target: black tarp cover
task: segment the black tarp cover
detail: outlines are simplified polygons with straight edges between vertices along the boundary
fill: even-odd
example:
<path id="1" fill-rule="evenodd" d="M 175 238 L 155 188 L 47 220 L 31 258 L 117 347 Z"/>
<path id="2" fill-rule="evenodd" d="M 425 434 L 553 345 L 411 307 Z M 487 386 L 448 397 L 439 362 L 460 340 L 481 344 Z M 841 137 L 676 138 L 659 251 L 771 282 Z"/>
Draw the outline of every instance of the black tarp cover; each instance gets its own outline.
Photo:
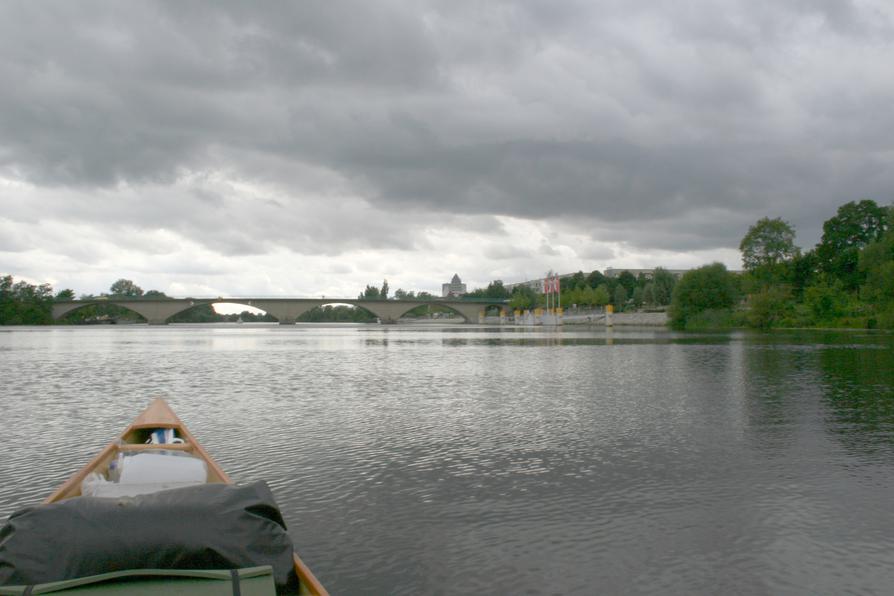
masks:
<path id="1" fill-rule="evenodd" d="M 266 482 L 241 485 L 209 484 L 126 498 L 79 497 L 57 503 L 23 509 L 12 514 L 0 533 L 0 585 L 44 583 L 127 569 L 229 569 L 272 565 L 278 592 L 291 592 L 298 587 L 292 560 L 293 547 L 280 512 Z"/>

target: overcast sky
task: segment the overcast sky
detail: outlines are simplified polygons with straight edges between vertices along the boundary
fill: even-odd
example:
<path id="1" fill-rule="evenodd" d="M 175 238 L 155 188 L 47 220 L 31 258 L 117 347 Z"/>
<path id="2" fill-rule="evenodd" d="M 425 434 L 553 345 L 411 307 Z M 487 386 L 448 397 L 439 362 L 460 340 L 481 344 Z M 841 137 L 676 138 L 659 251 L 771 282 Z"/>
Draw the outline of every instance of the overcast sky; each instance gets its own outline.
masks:
<path id="1" fill-rule="evenodd" d="M 803 248 L 817 243 L 823 223 L 846 201 L 870 198 L 887 205 L 894 194 L 894 6 L 889 1 L 807 0 L 587 0 L 579 2 L 205 2 L 24 2 L 0 3 L 0 274 L 98 294 L 120 277 L 175 295 L 356 296 L 367 283 L 435 292 L 456 272 L 472 287 L 542 276 L 543 272 L 632 267 L 688 268 L 717 260 L 740 269 L 738 244 L 750 225 L 763 216 L 782 217 L 794 225 Z"/>

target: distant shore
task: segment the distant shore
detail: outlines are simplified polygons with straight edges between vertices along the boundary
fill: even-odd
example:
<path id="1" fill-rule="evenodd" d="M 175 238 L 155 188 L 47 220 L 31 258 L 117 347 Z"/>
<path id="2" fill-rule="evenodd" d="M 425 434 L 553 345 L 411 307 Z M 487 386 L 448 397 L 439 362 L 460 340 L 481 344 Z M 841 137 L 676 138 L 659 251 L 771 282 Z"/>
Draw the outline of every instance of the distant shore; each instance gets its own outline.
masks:
<path id="1" fill-rule="evenodd" d="M 632 312 L 630 313 L 617 313 L 611 314 L 613 326 L 667 326 L 668 322 L 668 317 L 666 312 Z M 588 324 L 605 325 L 604 315 L 600 314 L 596 315 L 571 315 L 567 314 L 563 316 L 563 323 L 567 325 L 584 325 Z"/>

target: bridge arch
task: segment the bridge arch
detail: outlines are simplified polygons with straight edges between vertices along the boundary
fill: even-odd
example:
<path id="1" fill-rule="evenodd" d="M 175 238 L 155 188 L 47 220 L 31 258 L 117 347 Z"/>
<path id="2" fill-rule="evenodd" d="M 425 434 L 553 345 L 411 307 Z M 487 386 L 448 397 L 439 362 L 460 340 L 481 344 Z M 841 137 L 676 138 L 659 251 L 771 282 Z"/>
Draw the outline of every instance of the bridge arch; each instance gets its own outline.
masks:
<path id="1" fill-rule="evenodd" d="M 100 299 L 85 302 L 71 303 L 67 302 L 61 303 L 54 303 L 52 309 L 52 319 L 56 322 L 64 322 L 78 312 L 97 307 L 107 310 L 111 307 L 133 313 L 145 321 L 147 320 L 143 314 L 133 309 L 118 303 Z M 109 319 L 113 322 L 115 319 Z"/>
<path id="2" fill-rule="evenodd" d="M 318 304 L 314 306 L 298 317 L 298 320 L 302 322 L 333 322 L 356 323 L 365 323 L 374 321 L 379 317 L 374 311 L 361 304 L 355 304 L 353 301 L 344 299 L 321 299 Z M 346 311 L 353 310 L 355 314 L 348 315 Z M 332 309 L 327 313 L 326 308 Z M 355 313 L 364 313 L 362 316 Z M 347 307 L 343 309 L 339 309 L 339 307 Z"/>
<path id="3" fill-rule="evenodd" d="M 94 306 L 98 305 L 119 307 L 133 312 L 144 318 L 150 325 L 165 324 L 170 317 L 192 308 L 201 304 L 210 304 L 213 300 L 194 300 L 190 299 L 156 300 L 126 299 L 99 299 L 86 302 L 69 302 L 55 303 L 52 308 L 53 320 L 58 320 L 67 314 L 86 306 Z"/>
<path id="4" fill-rule="evenodd" d="M 196 301 L 192 304 L 185 307 L 167 318 L 166 322 L 208 322 L 219 321 L 218 316 L 225 316 L 218 312 L 214 307 L 218 304 L 225 304 L 243 307 L 243 311 L 257 311 L 267 315 L 266 311 L 258 308 L 249 304 L 247 300 L 241 301 L 237 299 L 212 299 L 210 300 Z M 212 319 L 204 319 L 200 316 L 197 318 L 195 314 L 189 315 L 190 311 L 194 311 L 202 308 L 206 308 L 212 312 Z M 194 320 L 192 321 L 188 319 L 186 321 L 180 320 L 182 315 L 187 315 Z"/>

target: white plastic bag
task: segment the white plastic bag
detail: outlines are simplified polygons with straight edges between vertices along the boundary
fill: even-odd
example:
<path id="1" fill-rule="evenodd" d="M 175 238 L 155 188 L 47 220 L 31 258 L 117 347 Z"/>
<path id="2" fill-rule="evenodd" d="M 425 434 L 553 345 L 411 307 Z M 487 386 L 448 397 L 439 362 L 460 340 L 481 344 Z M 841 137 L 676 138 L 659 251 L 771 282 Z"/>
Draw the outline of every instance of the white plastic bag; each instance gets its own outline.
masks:
<path id="1" fill-rule="evenodd" d="M 204 483 L 207 478 L 207 466 L 202 459 L 179 453 L 152 452 L 128 454 L 119 461 L 119 484 L 158 484 L 181 483 Z"/>

